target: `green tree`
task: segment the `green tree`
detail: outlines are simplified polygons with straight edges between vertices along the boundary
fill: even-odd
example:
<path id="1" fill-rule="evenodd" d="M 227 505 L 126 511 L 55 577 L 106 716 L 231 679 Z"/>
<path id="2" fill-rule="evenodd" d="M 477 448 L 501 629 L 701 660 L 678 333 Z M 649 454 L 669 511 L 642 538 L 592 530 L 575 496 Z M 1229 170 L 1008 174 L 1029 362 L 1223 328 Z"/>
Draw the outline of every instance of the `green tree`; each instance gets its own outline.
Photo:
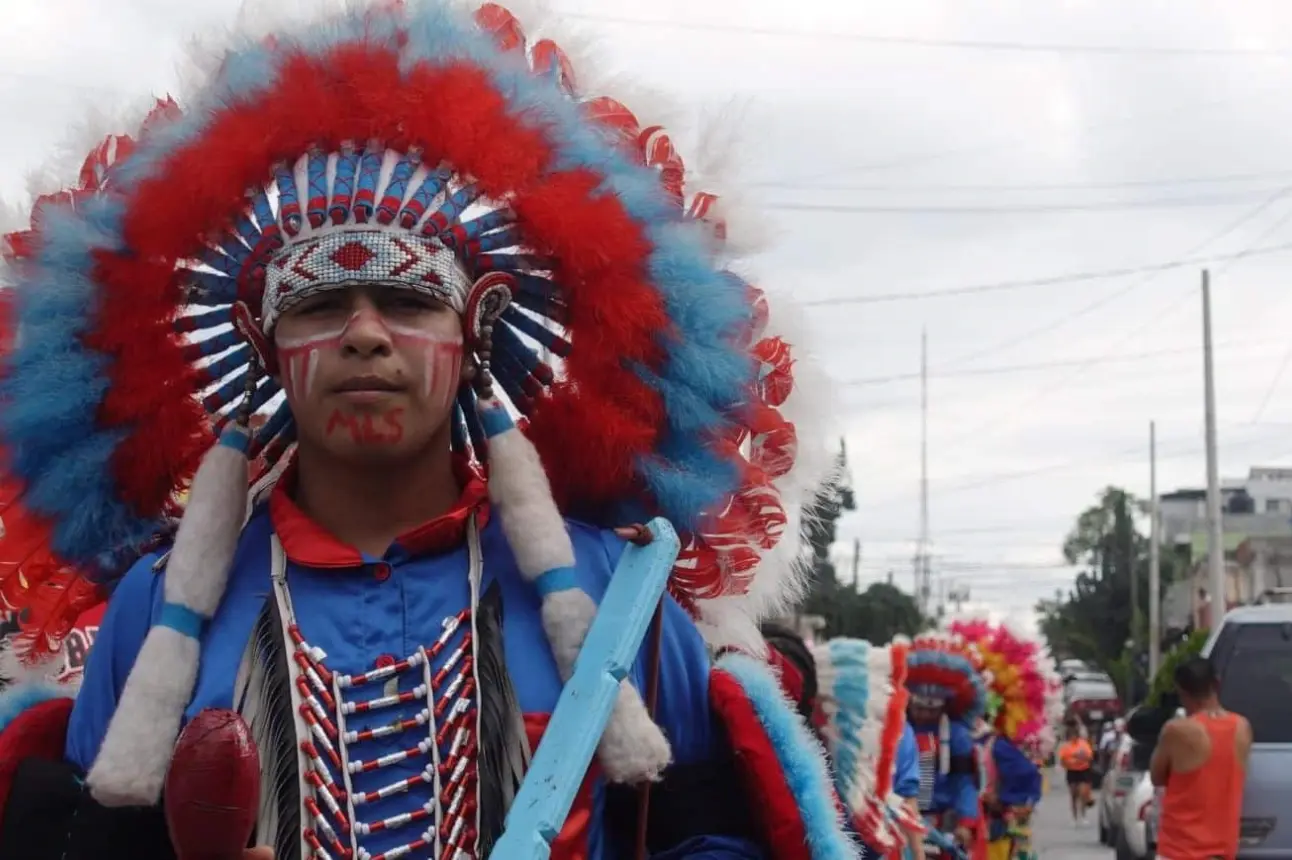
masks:
<path id="1" fill-rule="evenodd" d="M 834 477 L 823 486 L 803 527 L 803 538 L 811 553 L 812 586 L 802 611 L 826 619 L 826 637 L 843 636 L 866 639 L 877 644 L 885 644 L 898 634 L 912 636 L 926 625 L 913 597 L 889 583 L 874 583 L 859 594 L 854 587 L 839 582 L 829 552 L 837 537 L 837 524 L 844 512 L 856 510 L 855 499 L 848 476 L 846 449 L 841 441 Z"/>
<path id="2" fill-rule="evenodd" d="M 1174 673 L 1177 666 L 1189 659 L 1200 654 L 1209 636 L 1209 630 L 1200 630 L 1192 633 L 1189 637 L 1172 648 L 1163 658 L 1158 671 L 1152 680 L 1150 691 L 1146 701 L 1149 705 L 1157 705 L 1164 695 L 1172 692 L 1174 688 Z"/>
<path id="3" fill-rule="evenodd" d="M 1069 563 L 1083 568 L 1069 592 L 1037 605 L 1041 629 L 1055 654 L 1084 660 L 1102 668 L 1112 677 L 1124 697 L 1134 700 L 1147 687 L 1143 666 L 1147 642 L 1149 540 L 1137 530 L 1133 515 L 1137 504 L 1129 492 L 1109 486 L 1099 494 L 1097 503 L 1081 513 L 1063 543 L 1062 552 Z M 1172 558 L 1162 557 L 1162 588 L 1173 580 Z M 1137 599 L 1132 606 L 1132 576 L 1138 579 Z M 1136 648 L 1127 648 L 1133 632 Z"/>
<path id="4" fill-rule="evenodd" d="M 873 583 L 863 592 L 858 593 L 848 586 L 835 582 L 832 588 L 821 588 L 810 595 L 804 607 L 805 612 L 825 618 L 827 637 L 843 636 L 864 639 L 876 644 L 886 644 L 897 635 L 912 636 L 925 627 L 925 621 L 913 596 L 888 583 L 880 582 Z"/>

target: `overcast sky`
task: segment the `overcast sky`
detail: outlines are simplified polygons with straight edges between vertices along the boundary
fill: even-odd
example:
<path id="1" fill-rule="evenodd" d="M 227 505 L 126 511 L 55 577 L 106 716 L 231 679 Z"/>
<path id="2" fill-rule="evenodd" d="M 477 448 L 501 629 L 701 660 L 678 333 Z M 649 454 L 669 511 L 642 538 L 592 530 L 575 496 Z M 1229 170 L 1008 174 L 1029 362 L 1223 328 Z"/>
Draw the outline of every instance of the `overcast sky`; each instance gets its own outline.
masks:
<path id="1" fill-rule="evenodd" d="M 1001 612 L 1021 612 L 1072 581 L 1058 550 L 1072 519 L 1108 483 L 1148 492 L 1148 423 L 1158 421 L 1161 488 L 1204 484 L 1199 264 L 1165 265 L 1292 244 L 1292 5 L 1276 0 L 1044 0 L 837 2 L 559 0 L 551 6 L 577 14 L 601 53 L 625 74 L 669 95 L 688 113 L 740 117 L 739 163 L 780 242 L 756 263 L 766 282 L 787 285 L 806 301 L 846 417 L 848 450 L 860 508 L 842 523 L 843 553 L 862 540 L 861 585 L 893 571 L 907 589 L 919 516 L 919 349 L 921 328 L 928 330 L 931 529 L 940 573 Z M 21 197 L 26 172 L 38 166 L 92 101 L 111 103 L 169 90 L 186 36 L 232 21 L 236 0 L 181 4 L 166 0 L 46 0 L 6 8 L 5 49 L 0 54 L 0 198 Z M 1212 263 L 1222 474 L 1241 475 L 1252 465 L 1292 464 L 1292 337 L 1292 292 L 1284 280 L 1292 252 L 1269 251 Z M 981 287 L 957 295 L 918 299 L 919 293 Z"/>

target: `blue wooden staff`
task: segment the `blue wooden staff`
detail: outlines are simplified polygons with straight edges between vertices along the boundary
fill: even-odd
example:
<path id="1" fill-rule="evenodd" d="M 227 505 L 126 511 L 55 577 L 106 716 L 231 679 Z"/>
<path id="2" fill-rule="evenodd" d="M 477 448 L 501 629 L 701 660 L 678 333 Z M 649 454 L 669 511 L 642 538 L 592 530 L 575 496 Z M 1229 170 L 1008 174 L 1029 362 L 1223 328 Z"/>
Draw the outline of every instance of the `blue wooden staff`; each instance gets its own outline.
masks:
<path id="1" fill-rule="evenodd" d="M 659 517 L 647 524 L 653 540 L 645 546 L 629 544 L 618 563 L 575 664 L 573 675 L 566 683 L 505 822 L 505 829 L 490 855 L 501 860 L 545 860 L 568 815 L 614 708 L 620 682 L 630 672 L 663 594 L 681 546 L 672 525 Z"/>

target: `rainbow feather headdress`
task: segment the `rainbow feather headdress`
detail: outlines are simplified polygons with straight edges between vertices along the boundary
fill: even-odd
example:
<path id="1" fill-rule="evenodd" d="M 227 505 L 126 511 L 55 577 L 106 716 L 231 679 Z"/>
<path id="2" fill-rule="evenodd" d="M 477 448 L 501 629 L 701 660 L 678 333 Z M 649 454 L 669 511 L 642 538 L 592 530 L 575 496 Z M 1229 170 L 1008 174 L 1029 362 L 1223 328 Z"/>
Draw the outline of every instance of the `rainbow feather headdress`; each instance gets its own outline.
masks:
<path id="1" fill-rule="evenodd" d="M 824 720 L 822 734 L 831 757 L 836 790 L 846 806 L 852 824 L 867 845 L 884 853 L 902 844 L 901 805 L 892 793 L 896 753 L 905 725 L 906 704 L 907 644 L 900 639 L 887 646 L 874 646 L 864 640 L 837 638 L 812 648 L 819 681 L 818 707 Z"/>
<path id="2" fill-rule="evenodd" d="M 756 621 L 798 594 L 794 517 L 828 467 L 800 343 L 792 355 L 782 314 L 771 315 L 766 295 L 734 270 L 735 226 L 717 195 L 692 189 L 692 177 L 662 127 L 643 122 L 621 102 L 580 86 L 570 57 L 550 38 L 532 39 L 508 10 L 489 2 L 470 12 L 442 0 L 409 0 L 353 8 L 235 39 L 191 97 L 160 102 L 138 129 L 103 141 L 72 186 L 38 200 L 29 230 L 8 237 L 19 335 L 0 382 L 0 447 L 6 457 L 1 516 L 27 538 L 3 544 L 0 597 L 26 614 L 32 656 L 52 652 L 73 621 L 149 546 L 173 534 L 165 597 L 181 623 L 155 627 L 131 677 L 154 655 L 180 694 L 195 670 L 194 624 L 215 611 L 248 502 L 249 460 L 273 472 L 291 450 L 295 431 L 265 343 L 277 314 L 311 290 L 372 281 L 430 292 L 463 314 L 466 351 L 497 385 L 492 393 L 460 388 L 452 423 L 455 456 L 489 475 L 490 493 L 502 516 L 523 574 L 533 581 L 572 562 L 572 549 L 525 538 L 560 532 L 563 514 L 617 527 L 664 515 L 685 537 L 670 589 L 714 645 L 758 641 Z M 667 745 L 628 690 L 608 730 L 637 767 L 601 755 L 611 777 L 650 778 L 667 761 Z M 587 597 L 540 587 L 555 652 L 575 654 L 595 607 Z M 113 785 L 89 775 L 101 798 L 135 803 L 155 787 Z M 144 732 L 173 720 L 123 705 L 99 761 L 130 714 Z M 552 597 L 578 602 L 577 610 L 547 612 Z M 186 517 L 176 501 L 191 483 Z"/>
<path id="3" fill-rule="evenodd" d="M 908 656 L 907 687 L 912 697 L 935 701 L 943 706 L 948 717 L 972 723 L 985 713 L 987 705 L 987 688 L 982 675 L 981 657 L 972 643 L 957 634 L 939 631 L 920 634 L 911 643 Z"/>
<path id="4" fill-rule="evenodd" d="M 948 631 L 973 644 L 982 660 L 983 676 L 993 706 L 985 716 L 997 732 L 1022 748 L 1034 749 L 1044 754 L 1053 741 L 1054 705 L 1061 692 L 1054 662 L 1041 640 L 1007 623 L 998 623 L 983 619 L 962 619 L 951 622 Z"/>

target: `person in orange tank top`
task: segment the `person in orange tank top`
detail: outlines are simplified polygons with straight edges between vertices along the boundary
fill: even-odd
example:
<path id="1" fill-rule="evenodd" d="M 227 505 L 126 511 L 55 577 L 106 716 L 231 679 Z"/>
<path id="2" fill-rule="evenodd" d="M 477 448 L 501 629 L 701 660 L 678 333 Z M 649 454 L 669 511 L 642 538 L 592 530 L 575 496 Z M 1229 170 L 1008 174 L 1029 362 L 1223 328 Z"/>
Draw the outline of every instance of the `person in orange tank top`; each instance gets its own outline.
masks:
<path id="1" fill-rule="evenodd" d="M 1060 747 L 1058 753 L 1061 766 L 1065 770 L 1074 824 L 1080 825 L 1085 823 L 1088 811 L 1093 804 L 1091 793 L 1093 775 L 1091 769 L 1094 759 L 1094 751 L 1089 741 L 1084 735 L 1078 722 L 1071 720 L 1067 726 L 1067 739 Z"/>
<path id="2" fill-rule="evenodd" d="M 1245 717 L 1223 710 L 1218 699 L 1219 681 L 1209 660 L 1197 657 L 1178 666 L 1173 677 L 1186 716 L 1169 721 L 1163 728 L 1149 767 L 1153 785 L 1165 788 L 1159 820 L 1157 857 L 1162 860 L 1232 860 L 1237 856 L 1243 789 L 1253 733 Z"/>

